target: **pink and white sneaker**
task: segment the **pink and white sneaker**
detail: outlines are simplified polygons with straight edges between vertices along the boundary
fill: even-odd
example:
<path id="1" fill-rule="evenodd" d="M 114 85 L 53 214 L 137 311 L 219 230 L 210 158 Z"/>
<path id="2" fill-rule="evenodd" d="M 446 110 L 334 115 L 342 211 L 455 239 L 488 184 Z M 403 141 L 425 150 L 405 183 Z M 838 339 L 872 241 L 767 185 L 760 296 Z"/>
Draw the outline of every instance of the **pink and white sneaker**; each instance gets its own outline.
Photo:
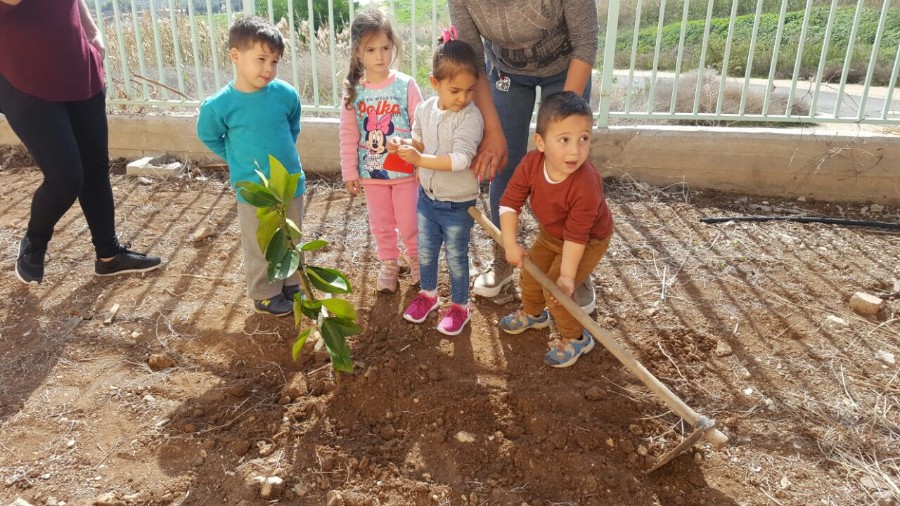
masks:
<path id="1" fill-rule="evenodd" d="M 422 323 L 428 316 L 432 312 L 439 306 L 439 298 L 436 294 L 433 298 L 424 293 L 426 292 L 420 291 L 416 297 L 411 303 L 403 314 L 403 318 L 414 323 Z"/>
<path id="2" fill-rule="evenodd" d="M 453 303 L 444 314 L 440 322 L 437 327 L 438 331 L 446 335 L 453 336 L 460 334 L 463 330 L 465 326 L 470 320 L 470 311 L 468 305 L 461 305 Z"/>

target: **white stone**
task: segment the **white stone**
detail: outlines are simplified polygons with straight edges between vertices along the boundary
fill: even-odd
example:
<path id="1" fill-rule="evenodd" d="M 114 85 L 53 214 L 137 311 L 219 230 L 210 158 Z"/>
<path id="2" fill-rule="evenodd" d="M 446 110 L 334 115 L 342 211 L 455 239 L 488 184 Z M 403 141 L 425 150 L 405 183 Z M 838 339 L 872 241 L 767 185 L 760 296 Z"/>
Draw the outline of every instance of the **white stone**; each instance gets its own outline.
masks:
<path id="1" fill-rule="evenodd" d="M 463 431 L 459 431 L 455 436 L 456 440 L 462 443 L 471 443 L 475 442 L 475 437 L 473 434 Z"/>
<path id="2" fill-rule="evenodd" d="M 849 323 L 848 321 L 835 315 L 829 314 L 826 319 L 827 322 L 829 322 L 837 324 L 842 326 L 846 326 L 850 324 Z"/>
<path id="3" fill-rule="evenodd" d="M 731 355 L 733 351 L 730 345 L 729 345 L 724 341 L 720 340 L 717 344 L 714 354 L 719 357 L 723 357 Z"/>
<path id="4" fill-rule="evenodd" d="M 175 177 L 179 175 L 183 167 L 182 163 L 167 155 L 155 157 L 144 157 L 127 164 L 126 169 L 126 174 L 132 176 L 171 177 Z"/>
<path id="5" fill-rule="evenodd" d="M 890 365 L 894 365 L 896 363 L 895 356 L 893 353 L 882 350 L 875 351 L 876 358 Z"/>
<path id="6" fill-rule="evenodd" d="M 855 292 L 851 298 L 849 304 L 850 308 L 862 315 L 874 315 L 878 312 L 883 301 L 879 297 L 862 292 Z"/>

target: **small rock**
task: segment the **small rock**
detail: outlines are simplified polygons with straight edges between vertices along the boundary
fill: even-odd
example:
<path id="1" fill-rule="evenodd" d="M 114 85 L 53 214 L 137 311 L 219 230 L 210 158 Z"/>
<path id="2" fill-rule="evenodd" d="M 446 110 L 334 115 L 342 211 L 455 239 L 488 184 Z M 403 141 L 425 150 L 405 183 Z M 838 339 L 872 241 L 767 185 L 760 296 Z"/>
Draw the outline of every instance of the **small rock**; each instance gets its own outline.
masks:
<path id="1" fill-rule="evenodd" d="M 172 358 L 165 354 L 153 354 L 148 357 L 147 363 L 152 370 L 157 371 L 175 366 L 176 362 Z"/>
<path id="2" fill-rule="evenodd" d="M 643 430 L 641 426 L 637 424 L 630 424 L 629 427 L 630 432 L 635 435 L 639 436 L 643 434 Z"/>
<path id="3" fill-rule="evenodd" d="M 286 405 L 290 403 L 291 401 L 291 397 L 287 395 L 282 395 L 277 402 L 279 406 L 280 405 Z"/>
<path id="4" fill-rule="evenodd" d="M 473 434 L 463 431 L 459 431 L 455 436 L 456 440 L 462 443 L 471 443 L 475 442 L 475 437 Z"/>
<path id="5" fill-rule="evenodd" d="M 205 226 L 203 226 L 194 232 L 190 237 L 191 242 L 198 243 L 208 238 L 216 236 L 217 234 L 215 231 Z"/>
<path id="6" fill-rule="evenodd" d="M 21 498 L 17 498 L 14 502 L 10 503 L 9 506 L 33 506 L 31 503 L 26 500 Z"/>
<path id="7" fill-rule="evenodd" d="M 58 506 L 59 502 L 58 503 L 58 499 L 53 496 L 49 496 L 45 501 L 45 506 Z"/>
<path id="8" fill-rule="evenodd" d="M 804 196 L 799 196 L 797 199 L 798 202 L 806 202 L 807 200 L 808 199 Z"/>
<path id="9" fill-rule="evenodd" d="M 281 395 L 290 397 L 291 400 L 307 396 L 309 392 L 306 377 L 304 373 L 298 372 L 285 384 L 281 391 Z"/>
<path id="10" fill-rule="evenodd" d="M 826 321 L 832 323 L 842 326 L 848 326 L 849 322 L 846 320 L 831 314 L 826 317 Z"/>
<path id="11" fill-rule="evenodd" d="M 585 393 L 585 398 L 591 401 L 597 401 L 607 398 L 607 392 L 603 389 L 597 386 L 591 386 Z"/>
<path id="12" fill-rule="evenodd" d="M 261 440 L 256 442 L 256 445 L 259 451 L 259 455 L 263 457 L 270 456 L 274 451 L 276 445 Z"/>
<path id="13" fill-rule="evenodd" d="M 882 350 L 875 351 L 875 357 L 885 363 L 889 365 L 894 365 L 896 362 L 895 356 L 893 353 Z"/>
<path id="14" fill-rule="evenodd" d="M 729 356 L 733 353 L 732 347 L 723 340 L 719 340 L 716 347 L 714 354 L 718 357 L 722 357 Z"/>
<path id="15" fill-rule="evenodd" d="M 113 492 L 107 492 L 97 497 L 94 501 L 94 506 L 120 506 L 121 502 L 118 500 Z"/>
<path id="16" fill-rule="evenodd" d="M 851 298 L 849 304 L 850 308 L 860 314 L 868 316 L 877 314 L 883 301 L 878 297 L 862 292 L 855 292 Z"/>
<path id="17" fill-rule="evenodd" d="M 693 454 L 693 460 L 694 464 L 699 465 L 703 462 L 703 454 L 699 452 Z"/>
<path id="18" fill-rule="evenodd" d="M 393 439 L 396 435 L 396 429 L 390 423 L 386 423 L 378 429 L 378 436 L 385 440 L 389 440 Z"/>
<path id="19" fill-rule="evenodd" d="M 612 447 L 610 448 L 615 447 L 615 443 L 613 439 L 610 437 L 608 437 L 605 442 L 606 442 L 607 446 Z"/>
<path id="20" fill-rule="evenodd" d="M 332 490 L 327 493 L 326 498 L 326 506 L 344 506 L 344 500 L 342 494 L 336 490 Z"/>
<path id="21" fill-rule="evenodd" d="M 123 500 L 124 500 L 128 503 L 136 503 L 140 502 L 142 494 L 139 492 L 136 493 L 123 496 Z"/>
<path id="22" fill-rule="evenodd" d="M 640 444 L 637 449 L 637 453 L 642 456 L 646 456 L 649 452 L 647 448 L 642 444 Z"/>
<path id="23" fill-rule="evenodd" d="M 266 500 L 279 498 L 284 491 L 284 482 L 282 478 L 275 476 L 265 478 L 261 485 L 260 494 L 261 498 Z"/>

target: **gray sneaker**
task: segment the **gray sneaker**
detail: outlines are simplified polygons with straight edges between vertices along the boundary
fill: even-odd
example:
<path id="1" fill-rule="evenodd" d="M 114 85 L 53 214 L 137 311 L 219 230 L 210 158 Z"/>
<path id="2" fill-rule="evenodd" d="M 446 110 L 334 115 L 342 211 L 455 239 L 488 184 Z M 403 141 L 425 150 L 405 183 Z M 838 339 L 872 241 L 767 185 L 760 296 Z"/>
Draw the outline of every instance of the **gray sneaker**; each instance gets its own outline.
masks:
<path id="1" fill-rule="evenodd" d="M 495 297 L 500 294 L 504 287 L 513 280 L 514 270 L 513 266 L 502 260 L 494 260 L 492 263 L 492 268 L 476 277 L 472 291 L 477 295 L 488 298 Z"/>
<path id="2" fill-rule="evenodd" d="M 577 286 L 573 295 L 573 299 L 580 307 L 583 312 L 589 315 L 596 310 L 596 296 L 594 287 L 591 276 L 588 276 L 588 278 Z"/>
<path id="3" fill-rule="evenodd" d="M 255 311 L 259 313 L 275 315 L 276 316 L 285 316 L 293 313 L 293 302 L 286 299 L 282 293 L 280 293 L 269 299 L 255 300 L 254 305 Z"/>

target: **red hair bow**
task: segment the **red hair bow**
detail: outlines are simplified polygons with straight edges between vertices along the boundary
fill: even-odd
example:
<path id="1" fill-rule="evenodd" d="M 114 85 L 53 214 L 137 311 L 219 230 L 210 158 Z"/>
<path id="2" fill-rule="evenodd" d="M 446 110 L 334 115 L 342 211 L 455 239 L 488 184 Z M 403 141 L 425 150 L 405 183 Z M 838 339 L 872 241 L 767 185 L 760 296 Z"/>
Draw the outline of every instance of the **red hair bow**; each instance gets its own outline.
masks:
<path id="1" fill-rule="evenodd" d="M 442 29 L 442 34 L 441 39 L 445 44 L 452 40 L 458 40 L 458 33 L 456 27 L 451 25 L 448 29 Z"/>

